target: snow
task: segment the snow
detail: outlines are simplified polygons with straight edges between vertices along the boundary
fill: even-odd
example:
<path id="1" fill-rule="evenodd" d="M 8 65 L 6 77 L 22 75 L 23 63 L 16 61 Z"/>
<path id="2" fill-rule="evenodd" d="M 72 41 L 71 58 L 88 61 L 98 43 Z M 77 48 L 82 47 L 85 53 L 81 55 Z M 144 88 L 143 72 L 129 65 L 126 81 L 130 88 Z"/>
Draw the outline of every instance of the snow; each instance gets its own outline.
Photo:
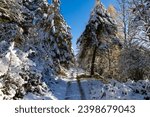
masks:
<path id="1" fill-rule="evenodd" d="M 45 20 L 48 16 L 48 14 L 44 13 L 43 16 L 43 17 Z"/>
<path id="2" fill-rule="evenodd" d="M 149 80 L 145 80 L 136 82 L 132 81 L 129 81 L 125 83 L 121 83 L 115 80 L 110 80 L 108 84 L 103 83 L 100 79 L 90 78 L 77 79 L 77 75 L 78 76 L 82 74 L 86 74 L 84 70 L 80 68 L 71 68 L 68 70 L 61 68 L 66 74 L 66 76 L 52 76 L 50 79 L 52 80 L 48 80 L 48 77 L 44 84 L 42 88 L 41 86 L 38 86 L 39 92 L 42 94 L 31 93 L 27 93 L 23 98 L 23 100 L 74 100 L 102 100 L 115 100 L 117 99 L 122 100 L 122 99 L 126 100 L 137 99 L 137 100 L 142 99 L 149 99 L 150 97 L 150 82 Z M 24 61 L 28 61 L 27 56 L 26 54 L 20 53 L 20 54 L 14 49 L 13 44 L 12 45 L 9 49 L 9 53 L 5 56 L 5 59 L 0 59 L 0 63 L 2 67 L 0 67 L 0 75 L 4 75 L 4 74 L 8 69 L 7 65 L 11 54 L 14 61 L 10 64 L 15 64 L 11 66 L 14 67 L 14 72 L 12 69 L 11 74 L 13 76 L 15 81 L 17 81 L 21 86 L 24 82 L 24 80 L 19 78 L 18 74 L 15 74 L 17 70 L 21 69 L 16 67 L 23 63 L 21 63 L 20 58 Z M 16 92 L 15 93 L 16 86 L 12 84 L 11 88 L 9 92 L 11 94 L 6 98 L 10 99 L 14 96 Z M 4 98 L 1 88 L 3 86 L 1 82 L 0 83 L 0 99 Z M 49 89 L 45 92 L 43 87 Z M 29 65 L 33 64 L 32 60 Z M 38 77 L 39 75 L 40 77 L 40 71 L 39 73 Z M 5 63 L 7 64 L 5 66 L 4 62 Z M 38 70 L 35 72 L 38 73 Z M 18 56 L 16 54 L 17 52 Z"/>
<path id="3" fill-rule="evenodd" d="M 24 96 L 23 100 L 57 100 L 57 98 L 55 98 L 50 92 L 48 93 L 47 94 L 42 96 L 43 95 L 37 95 L 32 93 L 28 93 L 28 94 Z"/>
<path id="4" fill-rule="evenodd" d="M 0 89 L 0 100 L 3 100 L 3 93 Z"/>
<path id="5" fill-rule="evenodd" d="M 93 86 L 91 91 L 92 93 L 91 92 L 91 97 L 89 98 L 94 99 L 111 100 L 119 100 L 117 99 L 124 100 L 142 100 L 146 98 L 150 98 L 150 89 L 149 91 L 150 85 L 150 81 L 148 80 L 139 81 L 137 82 L 129 81 L 125 83 L 121 83 L 117 81 L 113 80 L 108 84 L 105 84 L 99 83 L 91 85 Z M 144 87 L 146 88 L 143 88 Z"/>
<path id="6" fill-rule="evenodd" d="M 67 84 L 67 82 L 58 77 L 54 78 L 56 79 L 52 79 L 54 80 L 48 83 L 49 85 L 48 89 L 49 88 L 50 89 L 53 96 L 54 97 L 56 98 L 54 99 L 63 100 L 65 97 L 65 93 L 67 89 L 66 90 Z"/>
<path id="7" fill-rule="evenodd" d="M 8 60 L 6 58 L 2 58 L 0 61 L 0 66 L 1 64 L 0 69 L 0 76 L 5 74 L 7 72 L 8 68 L 7 63 L 8 65 Z"/>
<path id="8" fill-rule="evenodd" d="M 47 96 L 39 96 L 31 94 L 30 93 L 23 98 L 26 99 L 39 99 L 37 100 L 44 99 L 64 100 L 138 100 L 149 99 L 150 97 L 150 81 L 148 80 L 143 80 L 136 82 L 130 80 L 124 83 L 121 83 L 115 80 L 110 80 L 108 84 L 103 83 L 101 80 L 93 78 L 83 79 L 77 80 L 76 78 L 77 74 L 80 75 L 84 73 L 84 70 L 82 70 L 82 73 L 80 70 L 76 70 L 79 68 L 71 68 L 71 69 L 67 71 L 67 77 L 60 77 L 62 76 L 57 77 L 51 82 L 51 86 L 49 88 L 52 90 L 45 95 Z M 80 71 L 78 74 L 77 71 Z"/>
<path id="9" fill-rule="evenodd" d="M 118 99 L 150 99 L 150 80 L 142 80 L 137 82 L 131 81 L 124 83 L 119 82 L 115 80 L 110 80 L 107 84 L 102 82 L 102 80 L 93 77 L 85 78 L 78 78 L 79 75 L 84 75 L 87 73 L 83 69 L 74 67 L 67 70 L 61 66 L 61 63 L 71 63 L 71 60 L 68 60 L 68 58 L 73 58 L 71 49 L 69 51 L 69 45 L 71 38 L 70 27 L 66 23 L 62 15 L 57 12 L 59 8 L 55 9 L 54 4 L 49 6 L 47 0 L 39 0 L 41 1 L 30 0 L 23 2 L 20 0 L 16 0 L 16 2 L 11 2 L 8 0 L 6 0 L 6 4 L 7 4 L 9 8 L 8 13 L 4 14 L 6 16 L 12 18 L 10 23 L 0 23 L 1 30 L 0 49 L 0 100 L 7 99 L 39 100 L 91 100 L 95 99 L 99 100 Z M 101 3 L 97 0 L 96 5 L 91 14 L 91 18 L 89 22 L 95 22 L 93 26 L 97 30 L 99 23 L 115 24 L 115 21 L 108 15 L 107 11 Z M 61 69 L 65 75 L 56 75 L 55 72 L 59 72 Z M 108 47 L 105 43 L 100 46 L 100 49 L 104 49 Z M 22 42 L 14 42 L 15 38 L 19 38 Z M 58 24 L 54 21 L 59 18 L 60 22 Z M 113 40 L 115 44 L 118 43 L 117 40 Z M 139 35 L 145 35 L 143 31 Z M 92 31 L 94 37 L 96 37 L 95 33 Z M 22 34 L 27 30 L 27 34 Z M 15 20 L 15 24 L 11 22 Z M 24 24 L 22 27 L 22 21 Z M 141 30 L 140 26 L 138 30 Z M 97 41 L 95 43 L 99 45 Z M 1 12 L 0 16 L 3 15 Z M 68 49 L 61 49 L 66 48 Z"/>
<path id="10" fill-rule="evenodd" d="M 88 78 L 90 79 L 86 79 L 80 80 L 80 85 L 82 86 L 79 86 L 77 79 L 70 79 L 67 84 L 68 84 L 67 86 L 66 95 L 65 99 L 84 99 L 91 100 L 96 99 L 101 100 L 99 99 L 105 100 L 103 99 L 110 100 L 114 99 L 116 100 L 120 99 L 122 100 L 126 100 L 137 99 L 135 100 L 150 98 L 150 82 L 149 80 L 145 80 L 136 82 L 132 81 L 129 81 L 125 83 L 121 83 L 115 80 L 110 80 L 110 83 L 106 84 L 104 84 L 101 80 L 97 80 L 93 78 Z M 76 72 L 75 68 L 73 68 L 69 71 L 75 72 L 74 73 L 73 77 L 75 77 Z M 142 92 L 146 91 L 146 93 L 144 95 Z M 77 74 L 83 74 L 81 72 Z M 145 86 L 145 88 L 142 87 Z M 67 81 L 66 79 L 65 81 Z M 139 90 L 139 94 L 138 92 Z M 71 74 L 70 75 L 71 77 Z"/>

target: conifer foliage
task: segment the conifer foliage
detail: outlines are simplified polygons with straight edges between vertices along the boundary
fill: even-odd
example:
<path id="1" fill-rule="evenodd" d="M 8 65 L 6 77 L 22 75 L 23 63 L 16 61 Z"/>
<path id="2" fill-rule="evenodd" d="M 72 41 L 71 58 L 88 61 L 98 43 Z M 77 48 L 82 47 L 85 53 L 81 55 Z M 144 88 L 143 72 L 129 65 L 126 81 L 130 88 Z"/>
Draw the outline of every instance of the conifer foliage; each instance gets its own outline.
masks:
<path id="1" fill-rule="evenodd" d="M 96 4 L 91 14 L 90 19 L 87 25 L 85 30 L 77 42 L 79 48 L 78 59 L 79 62 L 81 66 L 87 70 L 89 69 L 91 75 L 94 75 L 94 71 L 95 73 L 96 71 L 100 74 L 102 74 L 106 71 L 110 71 L 111 70 L 113 65 L 112 66 L 111 56 L 113 53 L 114 52 L 118 50 L 117 48 L 122 46 L 118 39 L 116 35 L 117 33 L 117 27 L 115 22 L 108 13 L 107 11 L 102 4 L 98 1 L 96 1 Z"/>
<path id="2" fill-rule="evenodd" d="M 51 4 L 46 0 L 0 0 L 0 100 L 36 99 L 114 99 L 150 99 L 150 81 L 149 83 L 150 75 L 150 0 L 118 0 L 121 8 L 120 15 L 113 5 L 109 6 L 107 11 L 99 0 L 95 0 L 95 5 L 91 13 L 90 18 L 83 32 L 77 41 L 77 45 L 79 50 L 76 58 L 74 57 L 71 40 L 72 39 L 71 30 L 61 13 L 61 0 L 51 0 Z M 122 40 L 123 44 L 119 41 Z M 126 83 L 122 83 L 123 80 Z"/>
<path id="3" fill-rule="evenodd" d="M 3 99 L 20 99 L 24 97 L 28 92 L 34 93 L 39 95 L 43 95 L 47 91 L 48 91 L 44 82 L 49 82 L 52 80 L 51 75 L 55 75 L 61 73 L 61 69 L 68 69 L 73 62 L 73 55 L 71 47 L 71 39 L 72 37 L 70 32 L 70 28 L 65 21 L 63 17 L 60 13 L 60 0 L 55 0 L 50 4 L 45 0 L 1 0 L 0 3 L 0 63 L 0 88 L 3 95 Z"/>
<path id="4" fill-rule="evenodd" d="M 70 67 L 68 66 L 72 61 L 73 63 L 73 56 L 72 49 L 71 40 L 72 36 L 70 32 L 70 28 L 66 23 L 63 17 L 60 13 L 60 1 L 58 0 L 53 0 L 53 4 L 52 8 L 54 16 L 53 17 L 54 22 L 53 27 L 54 34 L 53 35 L 56 40 L 57 46 L 58 44 L 59 52 L 57 54 L 59 60 L 61 65 L 65 67 Z"/>

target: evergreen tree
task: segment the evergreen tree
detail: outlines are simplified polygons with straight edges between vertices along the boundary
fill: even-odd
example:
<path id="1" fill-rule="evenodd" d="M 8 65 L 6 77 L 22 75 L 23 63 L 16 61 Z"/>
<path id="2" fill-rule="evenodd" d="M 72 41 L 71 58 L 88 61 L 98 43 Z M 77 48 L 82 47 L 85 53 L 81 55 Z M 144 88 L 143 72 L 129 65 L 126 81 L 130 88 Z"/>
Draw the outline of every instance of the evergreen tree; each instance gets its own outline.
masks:
<path id="1" fill-rule="evenodd" d="M 35 14 L 34 15 L 33 23 L 34 27 L 32 26 L 30 29 L 30 33 L 31 33 L 28 41 L 26 41 L 26 44 L 31 43 L 31 45 L 29 48 L 30 50 L 30 48 L 37 53 L 32 59 L 36 60 L 38 66 L 46 66 L 42 68 L 46 69 L 43 71 L 51 71 L 54 73 L 60 73 L 62 69 L 61 70 L 62 67 L 67 68 L 73 63 L 73 53 L 71 47 L 71 40 L 72 36 L 70 32 L 70 28 L 66 23 L 63 17 L 60 13 L 60 1 L 58 0 L 53 0 L 51 5 L 47 5 L 46 2 L 33 1 L 32 0 L 31 5 L 32 3 L 35 9 L 33 10 Z M 27 7 L 28 8 L 30 8 L 30 4 L 28 2 Z M 40 63 L 38 61 L 43 61 L 39 64 Z M 44 75 L 46 74 L 44 73 L 43 73 Z"/>
<path id="2" fill-rule="evenodd" d="M 70 32 L 70 28 L 66 23 L 63 17 L 60 13 L 60 1 L 58 0 L 53 0 L 53 4 L 52 8 L 54 16 L 53 19 L 54 20 L 53 27 L 53 35 L 55 39 L 58 46 L 59 52 L 56 56 L 57 56 L 59 60 L 61 65 L 67 68 L 68 68 L 70 63 L 73 63 L 73 57 L 72 46 L 71 42 L 72 36 Z"/>
<path id="3" fill-rule="evenodd" d="M 117 33 L 117 27 L 115 22 L 110 16 L 107 11 L 104 7 L 100 2 L 96 0 L 96 5 L 93 10 L 91 14 L 90 19 L 87 26 L 85 30 L 77 42 L 79 48 L 78 59 L 78 60 L 80 64 L 83 68 L 88 69 L 89 67 L 90 66 L 90 75 L 94 75 L 94 72 L 96 72 L 96 68 L 100 74 L 104 73 L 105 69 L 106 71 L 110 71 L 111 69 L 111 62 L 110 57 L 113 51 L 112 52 L 112 48 L 115 48 L 116 45 L 122 46 L 121 45 L 116 35 Z M 104 66 L 100 66 L 102 62 Z M 90 62 L 90 65 L 89 64 Z"/>
<path id="4" fill-rule="evenodd" d="M 40 72 L 34 62 L 30 59 L 29 58 L 30 54 L 33 54 L 32 50 L 31 50 L 33 46 L 32 43 L 28 43 L 31 38 L 32 41 L 31 35 L 34 35 L 34 31 L 30 32 L 31 28 L 33 31 L 33 26 L 32 22 L 34 17 L 34 10 L 36 9 L 31 9 L 31 7 L 28 7 L 31 2 L 30 0 L 2 0 L 0 6 L 0 57 L 1 55 L 0 62 L 1 67 L 0 70 L 0 77 L 1 79 L 0 84 L 3 84 L 0 88 L 3 93 L 4 94 L 3 99 L 22 99 L 28 92 L 33 93 L 41 95 L 43 95 L 46 90 L 47 90 L 42 81 L 42 72 Z M 41 6 L 39 4 L 41 3 L 41 5 L 46 4 L 38 1 L 39 3 L 35 5 L 37 9 Z"/>
<path id="5" fill-rule="evenodd" d="M 5 96 L 5 99 L 17 99 L 21 98 L 29 92 L 38 94 L 42 94 L 46 91 L 46 87 L 43 84 L 43 82 L 49 83 L 54 82 L 51 76 L 56 75 L 61 72 L 63 66 L 65 70 L 67 68 L 73 63 L 73 54 L 71 48 L 71 38 L 72 38 L 69 27 L 66 23 L 63 17 L 60 13 L 60 5 L 58 0 L 54 0 L 50 6 L 46 0 L 1 0 L 0 3 L 0 61 L 0 65 L 3 67 L 0 70 L 0 76 L 2 80 L 0 83 L 4 84 L 4 86 L 0 87 Z"/>

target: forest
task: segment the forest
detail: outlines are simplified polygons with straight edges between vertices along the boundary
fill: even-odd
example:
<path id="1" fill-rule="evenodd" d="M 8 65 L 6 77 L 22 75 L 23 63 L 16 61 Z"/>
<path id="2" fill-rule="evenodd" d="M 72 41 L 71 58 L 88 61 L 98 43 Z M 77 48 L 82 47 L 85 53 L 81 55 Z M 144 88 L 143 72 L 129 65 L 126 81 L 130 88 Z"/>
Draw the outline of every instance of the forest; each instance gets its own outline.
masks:
<path id="1" fill-rule="evenodd" d="M 76 39 L 77 51 L 75 54 L 72 48 L 72 40 L 73 36 L 71 32 L 71 28 L 67 23 L 64 16 L 61 13 L 61 0 L 51 0 L 51 4 L 46 0 L 0 0 L 0 100 L 150 100 L 150 0 L 117 0 L 117 6 L 110 5 L 107 9 L 100 0 L 95 0 L 95 4 L 90 14 L 88 22 L 85 26 L 84 30 L 78 39 Z"/>

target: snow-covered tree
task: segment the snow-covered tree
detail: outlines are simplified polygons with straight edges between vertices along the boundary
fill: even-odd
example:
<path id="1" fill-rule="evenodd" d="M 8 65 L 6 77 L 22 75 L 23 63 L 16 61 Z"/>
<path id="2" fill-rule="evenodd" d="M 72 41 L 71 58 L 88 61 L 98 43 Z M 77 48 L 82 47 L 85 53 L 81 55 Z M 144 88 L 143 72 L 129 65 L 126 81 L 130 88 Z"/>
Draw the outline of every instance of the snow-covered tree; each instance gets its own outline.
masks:
<path id="1" fill-rule="evenodd" d="M 143 46 L 150 46 L 150 40 L 149 42 L 150 38 L 150 15 L 149 2 L 147 0 L 135 1 L 137 0 L 132 0 L 132 2 L 130 3 L 132 3 L 131 7 L 132 11 L 131 12 L 132 16 L 131 25 L 129 26 L 131 30 L 130 34 L 132 39 L 131 38 L 131 43 L 138 44 L 136 45 Z"/>
<path id="2" fill-rule="evenodd" d="M 119 17 L 118 15 L 119 23 L 118 21 L 119 25 L 119 28 L 118 26 L 119 30 L 120 35 L 121 34 L 120 36 L 122 39 L 125 47 L 126 46 L 127 46 L 129 42 L 128 35 L 129 37 L 129 28 L 128 28 L 130 21 L 129 5 L 129 0 L 117 0 L 119 5 L 117 6 L 119 6 L 118 8 L 119 10 L 118 11 Z"/>
<path id="3" fill-rule="evenodd" d="M 73 61 L 73 55 L 71 47 L 71 38 L 72 38 L 69 27 L 66 23 L 63 17 L 60 13 L 60 5 L 58 0 L 54 0 L 50 6 L 46 0 L 1 0 L 0 3 L 0 61 L 0 65 L 3 65 L 0 70 L 0 76 L 2 80 L 0 82 L 0 89 L 4 94 L 6 99 L 20 99 L 29 92 L 37 94 L 41 94 L 44 93 L 45 85 L 44 87 L 43 82 L 51 82 L 52 78 L 51 76 L 61 72 L 62 67 L 65 69 L 69 67 Z M 10 46 L 12 42 L 14 46 Z M 25 62 L 24 59 L 28 61 L 29 62 Z M 13 48 L 14 49 L 8 49 Z"/>
<path id="4" fill-rule="evenodd" d="M 126 43 L 125 38 L 125 34 L 124 34 L 125 32 L 127 36 L 127 32 L 123 31 L 125 30 L 124 25 L 125 25 L 127 24 L 123 23 L 124 20 L 123 19 L 121 6 L 120 6 L 121 4 L 120 2 L 119 5 L 120 7 L 118 8 L 119 7 L 115 8 L 117 6 L 112 5 L 112 4 L 108 6 L 107 10 L 110 15 L 116 22 L 117 28 L 118 30 L 117 35 L 121 42 L 125 44 Z"/>
<path id="5" fill-rule="evenodd" d="M 70 32 L 70 28 L 65 21 L 63 17 L 60 13 L 60 2 L 57 0 L 58 1 L 53 1 L 52 4 L 47 7 L 43 7 L 46 9 L 39 9 L 35 10 L 36 13 L 34 17 L 34 21 L 33 21 L 35 24 L 34 31 L 32 31 L 33 28 L 31 26 L 31 29 L 32 34 L 36 32 L 37 34 L 36 33 L 33 37 L 31 34 L 31 36 L 28 43 L 31 43 L 35 46 L 31 47 L 36 53 L 36 56 L 32 57 L 38 62 L 36 63 L 40 65 L 38 66 L 46 66 L 42 68 L 46 70 L 43 71 L 50 71 L 54 72 L 61 73 L 62 67 L 67 68 L 73 63 L 73 53 L 71 47 L 71 40 L 72 36 Z M 38 60 L 43 61 L 39 64 Z"/>
<path id="6" fill-rule="evenodd" d="M 47 90 L 47 88 L 41 81 L 42 76 L 40 72 L 36 71 L 36 66 L 34 62 L 29 59 L 28 60 L 28 55 L 30 52 L 25 53 L 18 49 L 14 48 L 14 43 L 12 43 L 8 50 L 4 53 L 3 54 L 1 59 L 0 57 L 0 65 L 1 63 L 0 72 L 0 78 L 1 80 L 0 85 L 1 83 L 0 89 L 2 93 L 3 91 L 3 99 L 22 99 L 28 92 L 37 94 L 44 95 L 44 91 L 45 93 Z"/>
<path id="7" fill-rule="evenodd" d="M 53 22 L 54 20 L 53 24 L 52 29 L 53 27 L 53 35 L 55 39 L 55 41 L 57 44 L 59 50 L 57 51 L 59 51 L 56 55 L 55 57 L 58 59 L 59 59 L 61 65 L 65 67 L 69 67 L 69 64 L 72 63 L 73 63 L 73 57 L 72 46 L 71 42 L 72 36 L 70 31 L 70 27 L 67 24 L 63 17 L 60 13 L 60 1 L 58 0 L 53 0 L 52 8 L 53 16 Z"/>
<path id="8" fill-rule="evenodd" d="M 136 81 L 145 79 L 149 79 L 150 77 L 150 57 L 149 50 L 146 48 L 141 48 L 134 46 L 130 47 L 132 48 L 126 48 L 122 50 L 120 60 L 120 67 L 119 65 L 120 70 L 120 74 L 121 78 L 120 80 L 125 81 L 128 79 L 131 79 Z"/>
<path id="9" fill-rule="evenodd" d="M 3 99 L 21 99 L 29 92 L 41 95 L 47 90 L 43 87 L 45 87 L 42 82 L 42 72 L 38 70 L 38 69 L 33 61 L 29 59 L 29 55 L 33 53 L 32 49 L 27 49 L 32 45 L 28 44 L 30 43 L 26 44 L 31 34 L 29 30 L 33 26 L 32 22 L 34 17 L 34 12 L 33 14 L 32 10 L 27 7 L 27 2 L 30 3 L 32 2 L 27 0 L 26 1 L 20 0 L 1 0 L 0 3 L 0 55 L 0 67 L 1 65 L 0 72 L 0 80 L 1 78 L 0 85 L 1 83 L 0 89 L 3 94 L 2 100 Z"/>
<path id="10" fill-rule="evenodd" d="M 91 14 L 90 19 L 87 25 L 85 30 L 77 42 L 79 48 L 78 59 L 79 63 L 81 66 L 81 67 L 86 69 L 87 71 L 89 67 L 90 69 L 90 74 L 93 75 L 96 71 L 100 74 L 107 73 L 111 71 L 113 62 L 112 54 L 118 50 L 119 50 L 118 47 L 121 47 L 121 44 L 116 35 L 117 33 L 117 28 L 116 23 L 108 13 L 107 11 L 102 4 L 98 1 L 96 1 L 96 5 L 93 10 Z"/>
<path id="11" fill-rule="evenodd" d="M 142 1 L 135 0 L 131 0 L 130 3 L 130 16 L 133 16 L 130 18 L 130 22 L 128 25 L 128 41 L 129 39 L 128 47 L 126 47 L 122 50 L 121 54 L 120 63 L 120 70 L 121 70 L 120 74 L 123 75 L 120 77 L 123 77 L 127 79 L 139 80 L 149 78 L 149 74 L 150 70 L 149 65 L 150 57 L 148 53 L 150 52 L 149 47 L 150 49 L 150 44 L 148 32 L 149 32 L 149 17 L 150 19 L 149 12 L 149 6 L 146 0 L 140 0 Z"/>

